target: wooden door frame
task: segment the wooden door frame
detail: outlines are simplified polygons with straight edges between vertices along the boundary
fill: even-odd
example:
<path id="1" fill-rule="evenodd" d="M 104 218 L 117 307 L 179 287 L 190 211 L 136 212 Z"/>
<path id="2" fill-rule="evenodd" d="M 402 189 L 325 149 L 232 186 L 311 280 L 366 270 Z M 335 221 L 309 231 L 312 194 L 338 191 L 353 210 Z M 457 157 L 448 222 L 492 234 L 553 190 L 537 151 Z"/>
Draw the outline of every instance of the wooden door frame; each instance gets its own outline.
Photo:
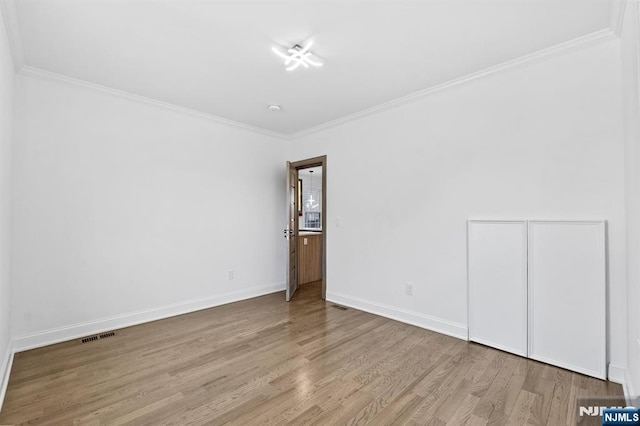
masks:
<path id="1" fill-rule="evenodd" d="M 291 162 L 291 168 L 298 170 L 303 169 L 320 166 L 322 167 L 322 198 L 321 217 L 323 241 L 322 254 L 322 299 L 326 301 L 326 270 L 327 248 L 327 217 L 326 213 L 327 209 L 327 201 L 326 197 L 327 189 L 327 177 L 326 173 L 327 167 L 327 156 L 324 155 L 294 162 Z M 298 268 L 298 260 L 296 255 L 296 268 Z M 296 228 L 295 232 L 297 237 L 298 230 Z"/>
<path id="2" fill-rule="evenodd" d="M 298 236 L 297 236 L 299 225 L 299 205 L 298 201 L 300 196 L 299 191 L 298 178 L 299 174 L 297 169 L 293 167 L 291 162 L 287 160 L 287 225 L 284 231 L 287 242 L 287 254 L 285 258 L 286 270 L 286 302 L 290 301 L 299 287 L 298 264 Z M 292 246 L 294 251 L 294 254 L 292 258 Z M 292 277 L 292 270 L 294 272 Z"/>

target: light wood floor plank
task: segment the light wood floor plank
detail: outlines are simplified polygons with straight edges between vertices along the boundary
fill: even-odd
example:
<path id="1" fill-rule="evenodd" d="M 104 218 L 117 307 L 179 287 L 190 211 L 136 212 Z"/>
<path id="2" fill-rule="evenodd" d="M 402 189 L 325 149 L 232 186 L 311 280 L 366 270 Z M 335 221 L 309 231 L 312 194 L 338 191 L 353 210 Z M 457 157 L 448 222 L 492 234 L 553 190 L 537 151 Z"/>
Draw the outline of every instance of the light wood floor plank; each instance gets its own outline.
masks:
<path id="1" fill-rule="evenodd" d="M 16 354 L 5 403 L 0 418 L 0 424 L 67 425 L 189 425 L 254 424 L 272 425 L 305 424 L 327 425 L 360 424 L 388 425 L 407 424 L 438 425 L 575 424 L 577 397 L 622 396 L 621 387 L 489 348 L 352 309 L 340 309 L 320 299 L 320 283 L 303 285 L 292 302 L 286 304 L 282 292 L 116 331 L 116 336 L 83 344 L 76 340 Z"/>

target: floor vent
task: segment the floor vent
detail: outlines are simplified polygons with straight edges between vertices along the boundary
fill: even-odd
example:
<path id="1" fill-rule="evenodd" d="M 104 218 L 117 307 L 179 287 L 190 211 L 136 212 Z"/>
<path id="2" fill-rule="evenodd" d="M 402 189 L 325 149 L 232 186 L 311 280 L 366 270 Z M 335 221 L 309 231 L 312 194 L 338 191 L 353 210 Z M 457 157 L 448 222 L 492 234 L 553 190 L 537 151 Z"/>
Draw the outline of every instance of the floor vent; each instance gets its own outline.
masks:
<path id="1" fill-rule="evenodd" d="M 337 305 L 333 304 L 335 305 L 331 305 L 332 307 L 345 311 L 349 309 L 343 306 Z"/>
<path id="2" fill-rule="evenodd" d="M 86 343 L 110 337 L 115 335 L 115 332 L 109 332 L 98 335 L 91 336 L 81 339 L 82 343 Z"/>

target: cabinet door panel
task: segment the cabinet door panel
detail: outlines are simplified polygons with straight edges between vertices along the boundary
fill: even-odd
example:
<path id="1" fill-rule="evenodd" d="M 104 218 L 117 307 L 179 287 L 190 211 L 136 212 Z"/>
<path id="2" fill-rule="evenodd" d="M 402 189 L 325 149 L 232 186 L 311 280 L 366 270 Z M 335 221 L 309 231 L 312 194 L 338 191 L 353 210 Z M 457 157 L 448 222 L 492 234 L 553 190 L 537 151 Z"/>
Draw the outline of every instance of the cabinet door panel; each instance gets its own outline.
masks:
<path id="1" fill-rule="evenodd" d="M 523 356 L 527 355 L 527 249 L 526 241 L 527 231 L 526 221 L 468 221 L 468 264 L 469 302 L 469 339 L 473 341 L 494 347 Z"/>
<path id="2" fill-rule="evenodd" d="M 606 283 L 605 222 L 553 222 L 531 221 L 529 225 L 529 356 L 534 359 L 596 377 L 606 379 Z"/>

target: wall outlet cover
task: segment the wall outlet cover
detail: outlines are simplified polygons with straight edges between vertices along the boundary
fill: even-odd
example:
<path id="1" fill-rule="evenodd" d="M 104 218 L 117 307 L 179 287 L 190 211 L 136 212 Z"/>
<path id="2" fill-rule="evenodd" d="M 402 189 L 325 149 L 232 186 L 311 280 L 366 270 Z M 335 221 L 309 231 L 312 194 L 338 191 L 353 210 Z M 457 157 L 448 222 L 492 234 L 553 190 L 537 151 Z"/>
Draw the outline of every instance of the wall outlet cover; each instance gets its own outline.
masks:
<path id="1" fill-rule="evenodd" d="M 413 296 L 414 292 L 414 287 L 413 283 L 406 283 L 405 289 L 406 295 L 408 295 Z"/>

